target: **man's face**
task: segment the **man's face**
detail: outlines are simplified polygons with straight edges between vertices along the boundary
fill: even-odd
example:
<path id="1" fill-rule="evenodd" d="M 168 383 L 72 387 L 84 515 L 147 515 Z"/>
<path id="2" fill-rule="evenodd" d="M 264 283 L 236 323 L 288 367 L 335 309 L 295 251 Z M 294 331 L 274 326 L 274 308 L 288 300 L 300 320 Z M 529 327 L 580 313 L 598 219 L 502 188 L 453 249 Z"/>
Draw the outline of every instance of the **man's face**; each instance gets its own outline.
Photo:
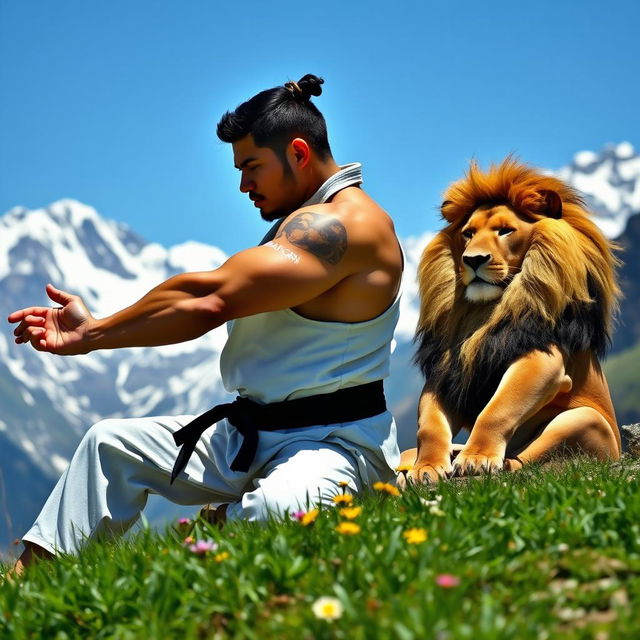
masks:
<path id="1" fill-rule="evenodd" d="M 273 221 L 290 213 L 302 204 L 304 197 L 301 198 L 298 182 L 289 165 L 286 172 L 281 160 L 274 150 L 268 147 L 258 147 L 250 134 L 232 144 L 234 156 L 234 166 L 241 171 L 240 192 L 248 194 L 254 205 L 260 210 L 261 216 L 264 220 Z"/>

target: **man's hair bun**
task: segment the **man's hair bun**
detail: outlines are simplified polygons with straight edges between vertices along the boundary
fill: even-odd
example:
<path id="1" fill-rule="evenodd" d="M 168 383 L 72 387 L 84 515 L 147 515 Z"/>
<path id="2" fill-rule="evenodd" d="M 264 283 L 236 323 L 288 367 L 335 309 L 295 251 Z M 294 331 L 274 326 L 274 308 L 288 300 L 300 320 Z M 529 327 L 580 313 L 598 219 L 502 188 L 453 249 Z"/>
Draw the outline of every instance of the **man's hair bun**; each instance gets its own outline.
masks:
<path id="1" fill-rule="evenodd" d="M 322 92 L 322 88 L 321 86 L 325 81 L 321 78 L 311 74 L 306 74 L 297 82 L 287 82 L 284 86 L 293 96 L 295 98 L 299 100 L 308 101 L 311 96 L 320 96 Z"/>

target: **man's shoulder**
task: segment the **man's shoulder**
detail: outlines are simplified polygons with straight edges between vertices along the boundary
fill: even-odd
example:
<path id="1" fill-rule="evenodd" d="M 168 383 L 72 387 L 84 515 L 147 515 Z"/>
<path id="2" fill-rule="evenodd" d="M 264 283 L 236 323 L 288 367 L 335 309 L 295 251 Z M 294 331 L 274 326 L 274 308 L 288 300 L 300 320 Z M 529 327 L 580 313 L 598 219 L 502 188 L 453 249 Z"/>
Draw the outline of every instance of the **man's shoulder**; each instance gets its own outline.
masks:
<path id="1" fill-rule="evenodd" d="M 387 212 L 368 196 L 362 193 L 362 197 L 343 197 L 330 202 L 304 206 L 284 218 L 280 228 L 294 221 L 303 221 L 308 224 L 321 227 L 340 226 L 354 239 L 358 238 L 363 241 L 369 238 L 373 239 L 381 234 L 395 233 L 392 219 Z"/>

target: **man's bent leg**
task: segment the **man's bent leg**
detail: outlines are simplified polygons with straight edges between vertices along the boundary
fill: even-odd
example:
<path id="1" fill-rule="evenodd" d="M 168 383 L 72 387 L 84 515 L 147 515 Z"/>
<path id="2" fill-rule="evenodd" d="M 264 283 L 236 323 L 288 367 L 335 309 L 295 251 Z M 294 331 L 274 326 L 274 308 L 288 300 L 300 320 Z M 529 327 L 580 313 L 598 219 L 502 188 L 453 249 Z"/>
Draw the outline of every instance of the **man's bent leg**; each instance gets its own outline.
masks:
<path id="1" fill-rule="evenodd" d="M 295 442 L 283 448 L 276 457 L 266 465 L 261 478 L 254 480 L 255 490 L 245 493 L 240 501 L 231 503 L 226 510 L 226 520 L 242 519 L 252 521 L 262 521 L 273 515 L 291 514 L 299 510 L 307 510 L 320 504 L 326 505 L 333 504 L 333 497 L 342 492 L 341 482 L 348 483 L 347 492 L 356 493 L 361 490 L 363 485 L 355 459 L 348 451 L 338 446 L 315 441 Z"/>
<path id="2" fill-rule="evenodd" d="M 111 536 L 123 533 L 137 520 L 146 503 L 149 493 L 158 493 L 179 504 L 197 504 L 235 500 L 240 494 L 217 470 L 211 458 L 206 435 L 201 439 L 184 472 L 170 485 L 169 480 L 171 469 L 178 451 L 171 434 L 190 420 L 192 416 L 182 416 L 177 418 L 168 417 L 102 421 L 91 427 L 82 440 L 69 466 L 50 495 L 32 528 L 23 537 L 24 543 L 31 543 L 49 553 L 77 553 L 88 540 L 101 536 Z"/>

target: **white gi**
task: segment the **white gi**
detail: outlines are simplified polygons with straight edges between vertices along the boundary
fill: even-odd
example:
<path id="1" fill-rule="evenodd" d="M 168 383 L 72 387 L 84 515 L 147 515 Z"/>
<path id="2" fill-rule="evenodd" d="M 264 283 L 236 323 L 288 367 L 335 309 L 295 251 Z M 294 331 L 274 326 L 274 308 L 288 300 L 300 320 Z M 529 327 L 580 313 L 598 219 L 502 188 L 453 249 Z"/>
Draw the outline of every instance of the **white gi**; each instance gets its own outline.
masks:
<path id="1" fill-rule="evenodd" d="M 31 529 L 22 538 L 52 552 L 77 553 L 84 543 L 94 537 L 122 533 L 138 519 L 150 493 L 158 493 L 179 504 L 229 503 L 227 519 L 265 520 L 271 513 L 281 515 L 331 500 L 340 491 L 338 483 L 345 480 L 353 493 L 376 481 L 391 481 L 399 459 L 395 424 L 389 411 L 357 422 L 260 432 L 256 456 L 247 473 L 229 470 L 242 442 L 242 435 L 225 419 L 204 431 L 185 469 L 171 486 L 169 479 L 178 450 L 171 435 L 195 416 L 107 419 L 90 427 Z M 323 322 L 304 318 L 290 309 L 260 314 L 228 322 L 229 336 L 221 357 L 221 373 L 225 388 L 263 404 L 326 393 L 379 380 L 388 376 L 390 345 L 399 312 L 398 299 L 384 313 L 374 319 L 357 323 Z M 362 182 L 360 164 L 352 163 L 330 178 L 305 205 L 323 202 L 341 189 Z"/>

